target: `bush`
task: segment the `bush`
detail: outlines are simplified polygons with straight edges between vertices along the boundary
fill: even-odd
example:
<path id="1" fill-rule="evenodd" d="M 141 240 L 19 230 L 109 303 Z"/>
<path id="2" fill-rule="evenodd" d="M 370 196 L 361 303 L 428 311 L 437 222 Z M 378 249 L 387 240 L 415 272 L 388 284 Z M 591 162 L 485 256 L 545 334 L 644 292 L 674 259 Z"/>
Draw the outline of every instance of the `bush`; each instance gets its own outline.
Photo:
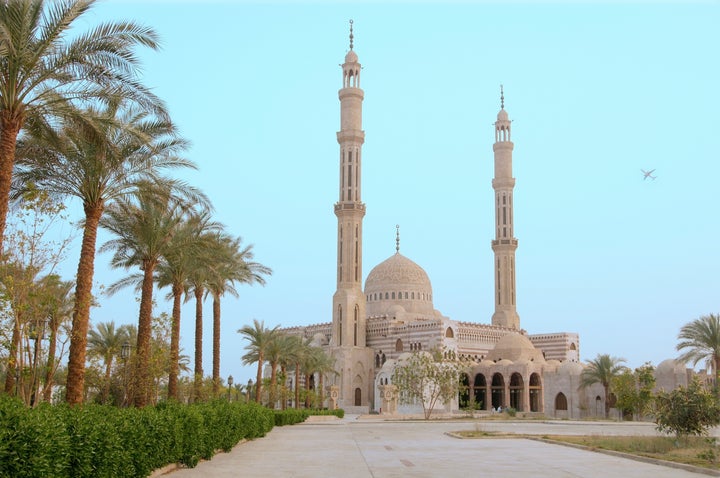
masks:
<path id="1" fill-rule="evenodd" d="M 51 477 L 56 478 L 111 477 L 146 477 L 157 469 L 174 462 L 193 468 L 201 459 L 210 459 L 217 450 L 228 451 L 243 439 L 262 437 L 270 431 L 277 420 L 273 411 L 254 403 L 243 404 L 224 401 L 187 405 L 170 402 L 140 409 L 88 404 L 76 407 L 42 405 L 36 408 L 27 408 L 19 400 L 0 396 L 0 477 Z M 281 421 L 289 423 L 306 412 L 292 410 Z"/>
<path id="2" fill-rule="evenodd" d="M 674 433 L 678 438 L 691 435 L 706 435 L 709 428 L 720 424 L 720 404 L 716 395 L 702 387 L 697 379 L 693 379 L 687 388 L 679 387 L 669 392 L 660 391 L 657 395 L 655 401 L 656 405 L 655 420 L 658 430 L 667 433 Z"/>

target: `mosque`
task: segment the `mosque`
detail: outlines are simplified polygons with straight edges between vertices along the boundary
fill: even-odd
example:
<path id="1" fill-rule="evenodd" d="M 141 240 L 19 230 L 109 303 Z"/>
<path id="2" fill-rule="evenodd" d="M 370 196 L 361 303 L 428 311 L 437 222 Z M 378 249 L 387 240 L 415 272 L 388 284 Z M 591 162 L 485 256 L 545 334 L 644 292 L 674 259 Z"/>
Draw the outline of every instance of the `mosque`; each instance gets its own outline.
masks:
<path id="1" fill-rule="evenodd" d="M 501 87 L 500 109 L 494 124 L 494 177 L 492 181 L 495 207 L 495 237 L 492 241 L 495 310 L 490 323 L 454 321 L 434 308 L 431 280 L 422 267 L 400 253 L 398 231 L 395 254 L 373 268 L 362 285 L 363 219 L 367 210 L 361 196 L 362 150 L 365 134 L 362 128 L 362 107 L 364 92 L 361 88 L 361 65 L 353 46 L 353 29 L 350 23 L 350 49 L 342 66 L 342 86 L 339 91 L 341 123 L 337 138 L 339 145 L 339 194 L 334 210 L 337 220 L 337 286 L 332 301 L 332 322 L 282 329 L 285 333 L 303 336 L 325 350 L 335 361 L 336 373 L 326 377 L 323 383 L 331 385 L 333 404 L 351 413 L 417 413 L 421 405 L 397 405 L 397 398 L 388 393 L 394 367 L 409 353 L 439 349 L 468 361 L 467 373 L 463 377 L 467 390 L 450 403 L 442 404 L 443 411 L 452 412 L 469 405 L 481 411 L 509 407 L 525 413 L 541 413 L 547 416 L 575 418 L 604 415 L 604 390 L 599 384 L 583 389 L 578 388 L 583 367 L 579 360 L 579 335 L 571 332 L 529 334 L 521 328 L 516 306 L 516 252 L 518 241 L 514 235 L 513 195 L 515 180 L 512 175 L 512 124 L 504 107 L 504 95 Z M 685 369 L 663 363 L 681 381 Z"/>

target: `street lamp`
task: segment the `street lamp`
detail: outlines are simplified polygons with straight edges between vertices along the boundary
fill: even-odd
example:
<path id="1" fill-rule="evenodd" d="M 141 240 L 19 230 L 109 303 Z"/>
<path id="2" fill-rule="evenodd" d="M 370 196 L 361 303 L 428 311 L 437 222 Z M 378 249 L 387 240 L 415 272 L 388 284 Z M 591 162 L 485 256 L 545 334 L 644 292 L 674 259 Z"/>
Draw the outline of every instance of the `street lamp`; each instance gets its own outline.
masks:
<path id="1" fill-rule="evenodd" d="M 253 384 L 253 380 L 251 379 L 248 380 L 247 391 L 247 400 L 248 404 L 250 402 L 250 398 L 251 390 Z"/>
<path id="2" fill-rule="evenodd" d="M 229 375 L 227 380 L 228 386 L 228 401 L 231 401 L 231 393 L 234 380 L 232 376 L 233 375 Z"/>

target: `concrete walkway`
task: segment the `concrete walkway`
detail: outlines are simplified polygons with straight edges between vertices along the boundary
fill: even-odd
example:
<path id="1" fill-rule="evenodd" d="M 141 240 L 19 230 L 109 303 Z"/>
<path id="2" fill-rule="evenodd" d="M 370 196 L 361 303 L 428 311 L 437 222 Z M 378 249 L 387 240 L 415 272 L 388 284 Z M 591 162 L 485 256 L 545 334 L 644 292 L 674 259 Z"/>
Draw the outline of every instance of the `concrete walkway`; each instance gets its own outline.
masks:
<path id="1" fill-rule="evenodd" d="M 314 478 L 323 477 L 363 478 L 476 476 L 505 478 L 511 476 L 594 478 L 620 477 L 649 478 L 697 478 L 702 475 L 688 471 L 574 448 L 525 439 L 506 438 L 488 439 L 460 439 L 449 436 L 448 432 L 465 430 L 501 431 L 542 436 L 547 434 L 596 435 L 656 435 L 654 425 L 645 423 L 627 423 L 548 421 L 544 422 L 522 421 L 465 421 L 461 420 L 420 422 L 387 421 L 374 417 L 349 416 L 342 420 L 320 420 L 292 426 L 274 428 L 266 437 L 240 444 L 229 453 L 219 453 L 210 461 L 200 463 L 195 469 L 181 469 L 171 473 L 171 478 L 216 478 L 244 476 Z"/>

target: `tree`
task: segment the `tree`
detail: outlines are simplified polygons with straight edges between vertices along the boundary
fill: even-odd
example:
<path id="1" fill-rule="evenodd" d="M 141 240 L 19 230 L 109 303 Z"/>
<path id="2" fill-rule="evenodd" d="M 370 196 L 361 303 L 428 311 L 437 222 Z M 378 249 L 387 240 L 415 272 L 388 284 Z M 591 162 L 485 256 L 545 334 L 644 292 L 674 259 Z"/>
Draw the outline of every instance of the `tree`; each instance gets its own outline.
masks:
<path id="1" fill-rule="evenodd" d="M 242 363 L 246 366 L 257 362 L 257 368 L 255 396 L 255 402 L 260 403 L 262 388 L 262 368 L 266 358 L 268 348 L 276 336 L 280 334 L 278 325 L 270 329 L 264 325 L 264 321 L 259 321 L 253 318 L 253 326 L 245 325 L 237 331 L 249 342 L 245 347 L 248 352 L 242 356 Z"/>
<path id="2" fill-rule="evenodd" d="M 184 212 L 192 205 L 183 201 L 170 190 L 148 183 L 139 187 L 132 196 L 118 200 L 107 209 L 106 217 L 101 221 L 101 225 L 116 236 L 101 247 L 101 251 L 115 250 L 111 263 L 112 267 L 128 269 L 132 267 L 139 267 L 143 274 L 138 324 L 137 353 L 137 362 L 134 377 L 134 405 L 142 408 L 149 402 L 150 380 L 149 372 L 153 298 L 154 272 L 160 258 L 166 251 L 177 228 L 182 221 Z"/>
<path id="3" fill-rule="evenodd" d="M 654 398 L 653 391 L 655 383 L 654 372 L 654 368 L 651 363 L 647 363 L 642 366 L 637 368 L 633 371 L 626 369 L 612 379 L 611 387 L 617 399 L 616 403 L 616 407 L 620 410 L 629 412 L 640 417 L 648 412 Z"/>
<path id="4" fill-rule="evenodd" d="M 35 359 L 38 353 L 42 336 L 46 330 L 48 313 L 46 302 L 52 299 L 52 291 L 46 288 L 48 278 L 41 278 L 42 273 L 49 277 L 64 258 L 66 248 L 72 238 L 52 239 L 54 230 L 66 219 L 64 211 L 65 207 L 44 191 L 40 191 L 34 184 L 28 184 L 19 199 L 14 213 L 10 218 L 5 239 L 6 251 L 0 258 L 0 298 L 8 314 L 11 329 L 5 381 L 5 392 L 9 394 L 16 390 L 27 399 L 37 395 L 32 391 L 40 382 L 37 378 L 38 363 Z M 21 343 L 31 329 L 42 334 L 35 334 L 34 351 L 28 360 L 24 361 Z M 30 390 L 22 384 L 17 384 L 16 380 L 23 382 L 28 374 L 23 369 L 23 363 L 31 363 L 33 385 Z"/>
<path id="5" fill-rule="evenodd" d="M 101 358 L 105 368 L 103 389 L 100 398 L 100 403 L 106 403 L 108 398 L 110 387 L 111 372 L 114 359 L 119 356 L 124 342 L 129 340 L 128 330 L 122 326 L 116 329 L 114 321 L 98 323 L 95 328 L 89 331 L 88 340 L 88 355 Z"/>
<path id="6" fill-rule="evenodd" d="M 168 398 L 178 399 L 179 352 L 181 310 L 182 296 L 185 290 L 193 265 L 199 263 L 198 258 L 204 255 L 204 249 L 208 246 L 206 233 L 220 227 L 217 223 L 211 222 L 208 210 L 191 213 L 179 226 L 168 247 L 157 267 L 157 280 L 159 288 L 171 286 L 170 296 L 173 302 L 169 358 L 170 362 L 168 381 Z"/>
<path id="7" fill-rule="evenodd" d="M 674 433 L 679 438 L 691 435 L 706 435 L 710 427 L 720 424 L 720 405 L 716 396 L 704 388 L 697 379 L 693 379 L 687 387 L 679 387 L 669 392 L 659 391 L 656 398 L 655 422 L 659 431 L 666 433 Z"/>
<path id="8" fill-rule="evenodd" d="M 460 390 L 460 378 L 466 366 L 457 360 L 447 360 L 440 351 L 427 352 L 420 351 L 411 353 L 407 358 L 399 360 L 394 369 L 391 382 L 398 387 L 399 399 L 400 403 L 413 404 L 419 402 L 422 406 L 425 419 L 429 419 L 436 405 L 446 403 L 456 397 Z"/>
<path id="9" fill-rule="evenodd" d="M 620 364 L 625 362 L 625 359 L 612 356 L 608 354 L 599 354 L 594 360 L 590 360 L 587 365 L 583 370 L 580 377 L 580 388 L 586 388 L 596 383 L 600 383 L 604 388 L 605 418 L 609 417 L 611 384 L 614 378 L 623 372 L 627 368 Z"/>
<path id="10" fill-rule="evenodd" d="M 253 260 L 254 256 L 251 245 L 241 247 L 241 238 L 233 238 L 223 233 L 215 233 L 214 237 L 216 253 L 209 264 L 209 274 L 207 278 L 207 288 L 213 299 L 213 369 L 212 373 L 214 394 L 218 394 L 220 381 L 220 355 L 221 297 L 227 293 L 235 297 L 239 296 L 235 287 L 235 283 L 266 285 L 264 276 L 272 273 L 271 269 Z M 271 387 L 271 392 L 275 391 Z"/>
<path id="11" fill-rule="evenodd" d="M 164 115 L 164 105 L 137 80 L 139 61 L 134 52 L 135 47 L 141 45 L 154 49 L 158 47 L 156 33 L 151 29 L 132 22 L 117 22 L 102 24 L 82 34 L 75 34 L 81 20 L 95 2 L 91 0 L 70 0 L 49 3 L 43 0 L 7 0 L 0 2 L 0 242 L 4 234 L 18 137 L 22 130 L 49 130 L 54 118 L 61 118 L 75 115 L 74 104 L 80 101 L 94 103 L 116 96 L 131 99 L 149 111 Z M 68 40 L 71 31 L 75 36 Z"/>
<path id="12" fill-rule="evenodd" d="M 720 387 L 718 387 L 720 374 L 720 315 L 714 314 L 709 314 L 693 321 L 683 326 L 680 331 L 678 337 L 680 341 L 675 348 L 679 351 L 686 350 L 676 359 L 683 363 L 692 362 L 693 366 L 702 361 L 708 362 L 712 370 L 717 391 L 720 395 Z"/>

